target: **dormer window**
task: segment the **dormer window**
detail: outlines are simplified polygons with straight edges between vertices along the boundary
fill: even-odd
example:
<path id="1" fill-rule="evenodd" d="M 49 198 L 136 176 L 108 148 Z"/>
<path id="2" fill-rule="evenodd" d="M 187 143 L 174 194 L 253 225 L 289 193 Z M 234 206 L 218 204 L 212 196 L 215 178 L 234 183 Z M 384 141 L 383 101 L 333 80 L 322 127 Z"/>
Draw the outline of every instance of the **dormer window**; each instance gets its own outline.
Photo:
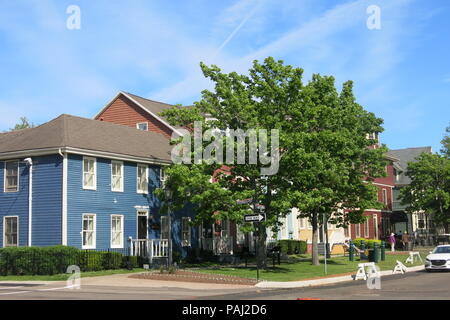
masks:
<path id="1" fill-rule="evenodd" d="M 137 129 L 145 131 L 148 131 L 148 122 L 140 122 L 142 123 L 137 123 L 136 125 Z"/>

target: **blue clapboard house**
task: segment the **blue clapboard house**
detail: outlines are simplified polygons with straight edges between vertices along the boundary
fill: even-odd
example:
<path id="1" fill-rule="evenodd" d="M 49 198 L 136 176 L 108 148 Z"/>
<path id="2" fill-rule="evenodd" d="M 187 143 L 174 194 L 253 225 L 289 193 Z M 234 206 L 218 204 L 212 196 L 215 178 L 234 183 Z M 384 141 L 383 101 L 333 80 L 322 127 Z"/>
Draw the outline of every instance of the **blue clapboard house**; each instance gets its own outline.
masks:
<path id="1" fill-rule="evenodd" d="M 66 115 L 61 116 L 37 127 L 0 134 L 0 247 L 66 245 L 86 249 L 104 250 L 109 249 L 125 249 L 136 255 L 167 256 L 169 232 L 170 225 L 174 249 L 186 254 L 187 249 L 198 246 L 198 229 L 190 225 L 194 213 L 189 208 L 173 213 L 171 219 L 159 212 L 160 202 L 154 195 L 154 190 L 164 182 L 163 168 L 170 163 L 171 146 L 167 138 L 157 133 L 101 121 Z"/>

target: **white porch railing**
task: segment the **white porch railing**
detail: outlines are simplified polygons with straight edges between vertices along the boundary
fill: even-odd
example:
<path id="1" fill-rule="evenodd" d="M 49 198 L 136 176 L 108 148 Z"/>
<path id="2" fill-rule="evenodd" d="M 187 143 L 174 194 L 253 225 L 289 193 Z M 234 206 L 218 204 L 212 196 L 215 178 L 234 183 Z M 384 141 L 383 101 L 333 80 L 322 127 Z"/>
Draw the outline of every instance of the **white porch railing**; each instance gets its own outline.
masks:
<path id="1" fill-rule="evenodd" d="M 151 264 L 153 259 L 154 258 L 163 258 L 168 257 L 169 247 L 169 243 L 168 239 L 132 239 L 130 245 L 130 252 L 131 256 L 139 256 L 149 258 Z"/>
<path id="2" fill-rule="evenodd" d="M 201 239 L 202 249 L 212 251 L 215 255 L 222 254 L 233 254 L 233 237 L 229 236 L 224 236 L 226 237 L 207 238 L 203 238 Z"/>

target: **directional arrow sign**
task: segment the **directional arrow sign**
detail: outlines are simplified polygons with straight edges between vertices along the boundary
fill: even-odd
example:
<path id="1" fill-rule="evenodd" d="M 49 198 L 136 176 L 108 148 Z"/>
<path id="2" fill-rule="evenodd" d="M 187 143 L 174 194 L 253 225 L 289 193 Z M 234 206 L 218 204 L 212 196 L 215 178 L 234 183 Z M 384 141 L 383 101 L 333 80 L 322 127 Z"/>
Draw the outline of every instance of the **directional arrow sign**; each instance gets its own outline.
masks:
<path id="1" fill-rule="evenodd" d="M 260 222 L 264 220 L 265 220 L 265 216 L 261 214 L 256 214 L 252 215 L 245 215 L 244 217 L 244 221 L 247 222 Z"/>

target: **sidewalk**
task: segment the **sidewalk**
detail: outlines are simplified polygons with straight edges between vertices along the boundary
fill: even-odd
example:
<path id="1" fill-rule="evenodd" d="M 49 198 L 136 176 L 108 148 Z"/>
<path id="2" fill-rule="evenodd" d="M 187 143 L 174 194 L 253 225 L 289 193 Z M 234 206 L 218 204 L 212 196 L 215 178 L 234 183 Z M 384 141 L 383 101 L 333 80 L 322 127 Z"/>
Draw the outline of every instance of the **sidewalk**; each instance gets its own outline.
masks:
<path id="1" fill-rule="evenodd" d="M 265 281 L 259 282 L 255 287 L 264 288 L 299 288 L 313 286 L 317 286 L 337 283 L 349 281 L 356 281 L 353 278 L 354 274 L 350 275 L 341 276 L 333 277 L 333 276 L 317 279 L 312 280 L 294 281 L 285 282 Z M 407 272 L 414 272 L 424 270 L 424 265 L 420 265 L 422 266 L 410 267 L 407 268 Z M 392 275 L 394 271 L 390 270 L 380 271 L 380 276 Z M 356 269 L 355 272 L 356 275 Z"/>
<path id="2" fill-rule="evenodd" d="M 159 288 L 163 287 L 170 288 L 181 288 L 203 290 L 226 289 L 251 288 L 255 286 L 249 285 L 219 284 L 213 283 L 188 282 L 160 280 L 139 279 L 130 277 L 130 274 L 122 274 L 120 275 L 116 275 L 81 278 L 81 285 L 106 286 L 131 287 L 141 287 L 143 288 L 148 287 Z M 136 273 L 135 275 L 140 273 Z"/>

